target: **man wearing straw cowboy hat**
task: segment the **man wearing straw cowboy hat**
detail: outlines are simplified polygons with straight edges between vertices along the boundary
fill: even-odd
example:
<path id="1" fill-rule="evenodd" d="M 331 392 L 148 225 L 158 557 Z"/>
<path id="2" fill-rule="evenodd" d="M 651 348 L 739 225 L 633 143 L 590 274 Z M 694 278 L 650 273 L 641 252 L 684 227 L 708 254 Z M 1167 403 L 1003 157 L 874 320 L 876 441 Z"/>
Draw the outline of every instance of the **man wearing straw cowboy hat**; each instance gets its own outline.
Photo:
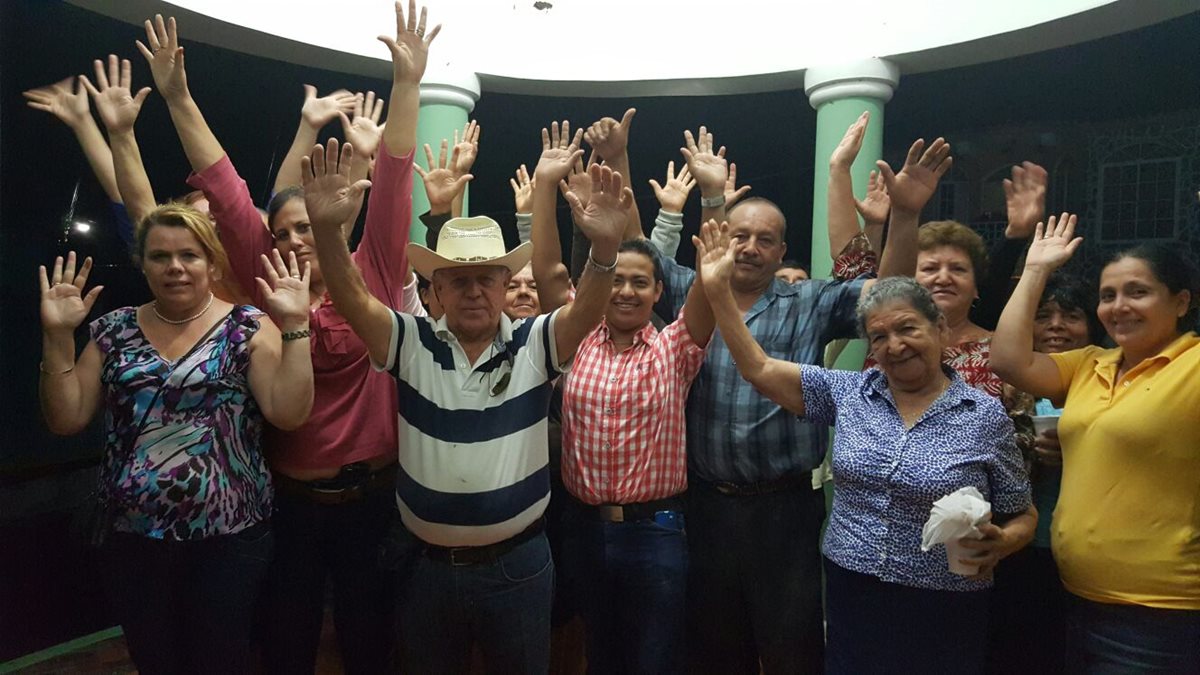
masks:
<path id="1" fill-rule="evenodd" d="M 397 501 L 403 522 L 419 551 L 402 580 L 400 610 L 405 648 L 403 663 L 407 672 L 465 672 L 473 641 L 479 643 L 489 670 L 500 672 L 544 672 L 548 667 L 553 568 L 541 518 L 549 497 L 546 419 L 552 379 L 567 370 L 582 339 L 598 325 L 608 303 L 617 254 L 633 197 L 620 176 L 604 166 L 591 167 L 593 193 L 586 206 L 573 193 L 567 196 L 577 223 L 593 244 L 574 302 L 555 312 L 514 322 L 502 313 L 508 279 L 529 261 L 532 249 L 528 243 L 506 253 L 499 225 L 485 217 L 452 219 L 443 226 L 436 251 L 411 243 L 407 250 L 414 270 L 428 279 L 446 314 L 437 320 L 396 313 L 371 296 L 354 267 L 339 229 L 369 181 L 349 182 L 348 169 L 353 150 L 330 139 L 327 149 L 318 146 L 304 164 L 305 200 L 332 302 L 368 347 L 373 363 L 397 378 L 400 442 Z M 572 146 L 568 151 L 571 163 L 582 153 Z"/>

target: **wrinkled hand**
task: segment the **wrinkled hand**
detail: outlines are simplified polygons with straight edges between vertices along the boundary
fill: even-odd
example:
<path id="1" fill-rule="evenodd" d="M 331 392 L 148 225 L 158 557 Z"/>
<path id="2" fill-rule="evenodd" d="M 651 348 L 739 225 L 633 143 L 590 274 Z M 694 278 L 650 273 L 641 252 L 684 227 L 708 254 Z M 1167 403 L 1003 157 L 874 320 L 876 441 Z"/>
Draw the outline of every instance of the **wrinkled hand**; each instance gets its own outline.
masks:
<path id="1" fill-rule="evenodd" d="M 456 158 L 451 168 L 456 177 L 469 174 L 477 157 L 481 128 L 475 120 L 471 120 L 464 128 L 460 137 L 458 131 L 454 131 L 454 154 Z"/>
<path id="2" fill-rule="evenodd" d="M 883 176 L 893 209 L 913 214 L 919 214 L 936 189 L 940 179 L 951 167 L 950 145 L 942 138 L 938 138 L 926 149 L 924 139 L 918 139 L 910 148 L 904 165 L 899 174 L 895 174 L 886 162 L 879 160 L 876 165 Z"/>
<path id="3" fill-rule="evenodd" d="M 384 104 L 382 97 L 377 99 L 374 91 L 369 91 L 365 94 L 359 93 L 352 96 L 352 119 L 340 110 L 337 115 L 341 121 L 345 143 L 352 144 L 359 159 L 368 159 L 376 154 L 382 138 L 384 127 L 379 123 L 382 116 Z"/>
<path id="4" fill-rule="evenodd" d="M 569 121 L 564 120 L 560 129 L 558 122 L 552 122 L 550 129 L 542 128 L 542 140 L 543 150 L 534 172 L 535 180 L 540 184 L 553 187 L 569 175 L 574 164 L 582 157 L 583 151 L 579 149 L 584 130 L 578 130 L 572 140 Z"/>
<path id="5" fill-rule="evenodd" d="M 305 97 L 301 112 L 302 120 L 310 128 L 319 130 L 337 117 L 339 112 L 348 114 L 354 111 L 355 103 L 355 95 L 346 89 L 339 89 L 322 97 L 317 97 L 317 90 L 315 86 L 304 84 L 303 88 Z"/>
<path id="6" fill-rule="evenodd" d="M 575 193 L 567 192 L 565 196 L 571 208 L 574 222 L 594 246 L 600 244 L 612 246 L 613 250 L 621 243 L 628 219 L 628 215 L 633 203 L 633 194 L 630 188 L 625 186 L 622 176 L 608 167 L 593 163 L 589 171 L 592 183 L 590 201 L 585 205 Z M 537 179 L 542 180 L 539 174 Z"/>
<path id="7" fill-rule="evenodd" d="M 714 196 L 723 193 L 728 176 L 727 162 L 725 158 L 725 147 L 722 146 L 714 152 L 713 135 L 707 131 L 706 127 L 701 126 L 695 138 L 689 130 L 684 131 L 685 145 L 681 151 L 686 160 L 690 172 L 700 186 L 702 195 Z"/>
<path id="8" fill-rule="evenodd" d="M 392 54 L 393 66 L 393 81 L 397 84 L 419 85 L 427 65 L 429 47 L 441 29 L 440 23 L 426 34 L 427 8 L 422 6 L 418 21 L 415 0 L 409 0 L 407 21 L 401 2 L 397 0 L 395 4 L 396 24 L 396 38 L 382 35 L 377 38 L 387 46 Z"/>
<path id="9" fill-rule="evenodd" d="M 881 224 L 886 222 L 890 209 L 890 199 L 883 175 L 879 172 L 872 170 L 869 175 L 867 192 L 863 200 L 855 200 L 855 208 L 867 224 Z"/>
<path id="10" fill-rule="evenodd" d="M 514 178 L 510 180 L 510 184 L 513 190 L 514 196 L 514 203 L 515 213 L 522 214 L 528 214 L 532 213 L 534 183 L 531 179 L 527 170 L 526 165 L 522 164 L 514 173 Z"/>
<path id="11" fill-rule="evenodd" d="M 848 128 L 843 137 L 833 152 L 830 158 L 830 166 L 831 170 L 849 171 L 860 151 L 870 117 L 869 111 L 865 111 Z"/>
<path id="12" fill-rule="evenodd" d="M 663 211 L 674 213 L 682 213 L 688 196 L 696 184 L 686 164 L 681 168 L 678 174 L 675 173 L 674 162 L 670 161 L 666 170 L 665 186 L 661 185 L 654 179 L 650 179 L 649 183 L 653 189 Z"/>
<path id="13" fill-rule="evenodd" d="M 267 277 L 266 282 L 261 276 L 255 278 L 264 302 L 267 313 L 282 331 L 294 330 L 307 325 L 309 319 L 310 297 L 309 291 L 311 262 L 306 261 L 301 273 L 294 252 L 290 252 L 286 266 L 277 248 L 272 249 L 270 258 L 266 255 L 260 255 Z"/>
<path id="14" fill-rule="evenodd" d="M 430 203 L 430 209 L 432 213 L 438 214 L 450 212 L 453 200 L 474 176 L 469 173 L 457 177 L 447 164 L 448 140 L 442 139 L 438 162 L 434 162 L 432 150 L 428 144 L 424 145 L 427 162 L 429 170 L 422 169 L 419 164 L 414 163 L 414 168 L 424 181 L 427 196 Z M 450 163 L 454 161 L 452 156 Z"/>
<path id="15" fill-rule="evenodd" d="M 1061 468 L 1063 460 L 1060 441 L 1056 429 L 1048 429 L 1035 437 L 1034 446 L 1037 462 L 1045 467 Z"/>
<path id="16" fill-rule="evenodd" d="M 184 59 L 184 50 L 179 44 L 175 17 L 170 17 L 165 23 L 161 14 L 156 14 L 153 22 L 147 19 L 144 24 L 147 40 L 147 44 L 136 40 L 136 46 L 145 58 L 150 68 L 155 87 L 168 102 L 186 96 L 188 92 Z"/>
<path id="17" fill-rule="evenodd" d="M 979 565 L 979 570 L 977 574 L 968 578 L 972 580 L 985 580 L 991 577 L 994 570 L 999 561 L 1013 552 L 1016 543 L 1004 529 L 989 522 L 977 527 L 983 535 L 982 539 L 962 538 L 961 543 L 963 547 L 973 552 L 972 556 L 959 558 L 962 563 L 970 565 Z"/>
<path id="18" fill-rule="evenodd" d="M 83 323 L 104 286 L 98 286 L 92 289 L 86 295 L 82 293 L 93 265 L 90 257 L 85 259 L 82 266 L 76 275 L 76 253 L 70 251 L 65 262 L 61 256 L 57 257 L 53 269 L 52 275 L 48 277 L 46 267 L 39 265 L 39 276 L 41 295 L 40 313 L 44 331 L 66 330 L 72 331 Z"/>
<path id="19" fill-rule="evenodd" d="M 584 137 L 586 141 L 603 160 L 612 161 L 627 150 L 629 131 L 636 109 L 630 107 L 624 114 L 620 122 L 611 117 L 605 117 L 594 123 L 586 130 Z"/>
<path id="20" fill-rule="evenodd" d="M 48 112 L 73 129 L 86 122 L 89 115 L 88 95 L 80 81 L 73 77 L 68 77 L 58 82 L 26 91 L 22 94 L 27 100 L 27 105 L 33 109 Z"/>
<path id="21" fill-rule="evenodd" d="M 1012 166 L 1012 178 L 1003 180 L 1006 202 L 1008 223 L 1004 237 L 1011 239 L 1025 239 L 1032 235 L 1036 224 L 1044 219 L 1048 176 L 1044 168 L 1031 162 L 1025 161 L 1019 166 Z"/>
<path id="22" fill-rule="evenodd" d="M 693 243 L 696 249 L 697 273 L 705 294 L 710 298 L 722 293 L 730 293 L 730 281 L 733 272 L 736 254 L 735 248 L 731 244 L 728 223 L 723 221 L 719 226 L 714 219 L 702 225 L 699 235 L 692 235 Z"/>
<path id="23" fill-rule="evenodd" d="M 751 190 L 751 186 L 745 185 L 741 187 L 737 187 L 737 164 L 732 162 L 729 165 L 728 174 L 725 185 L 724 194 L 726 200 L 724 206 L 727 211 Z"/>
<path id="24" fill-rule="evenodd" d="M 1059 218 L 1051 216 L 1047 224 L 1037 223 L 1033 240 L 1026 255 L 1026 270 L 1041 269 L 1049 273 L 1060 267 L 1068 261 L 1082 242 L 1082 237 L 1073 237 L 1078 216 L 1064 212 Z"/>
<path id="25" fill-rule="evenodd" d="M 86 76 L 80 75 L 80 82 L 94 100 L 102 122 L 110 134 L 126 132 L 133 128 L 142 106 L 151 90 L 148 86 L 139 90 L 136 95 L 131 95 L 131 62 L 126 59 L 118 60 L 117 56 L 109 54 L 106 73 L 103 61 L 95 60 L 94 65 L 97 87 Z"/>
<path id="26" fill-rule="evenodd" d="M 338 139 L 330 138 L 325 148 L 319 145 L 314 146 L 311 156 L 301 158 L 301 180 L 305 195 L 305 202 L 310 224 L 315 228 L 334 228 L 341 234 L 341 226 L 356 214 L 359 202 L 365 190 L 370 187 L 371 181 L 364 179 L 351 183 L 349 178 L 351 165 L 356 152 L 350 143 L 342 146 L 339 154 Z"/>

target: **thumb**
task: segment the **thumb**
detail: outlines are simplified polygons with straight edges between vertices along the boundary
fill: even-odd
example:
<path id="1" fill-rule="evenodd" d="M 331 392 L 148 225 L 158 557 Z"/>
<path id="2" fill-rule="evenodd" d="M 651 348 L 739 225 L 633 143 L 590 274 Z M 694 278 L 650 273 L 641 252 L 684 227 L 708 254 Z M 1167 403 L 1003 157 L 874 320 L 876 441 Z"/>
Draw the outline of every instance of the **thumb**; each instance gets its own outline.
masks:
<path id="1" fill-rule="evenodd" d="M 619 125 L 626 130 L 630 125 L 637 111 L 636 108 L 629 108 L 624 114 Z"/>
<path id="2" fill-rule="evenodd" d="M 344 135 L 348 134 L 351 128 L 351 121 L 347 115 L 342 111 L 339 110 L 337 113 L 342 126 Z M 415 162 L 413 166 L 416 166 Z"/>
<path id="3" fill-rule="evenodd" d="M 83 299 L 83 303 L 85 308 L 85 312 L 90 312 L 99 294 L 103 290 L 103 286 L 95 286 Z"/>
<path id="4" fill-rule="evenodd" d="M 651 179 L 647 182 L 649 182 L 655 193 L 657 195 L 661 193 L 663 189 L 655 179 Z"/>
<path id="5" fill-rule="evenodd" d="M 465 188 L 466 184 L 475 177 L 471 174 L 465 174 L 457 178 L 455 182 L 455 189 L 459 191 Z"/>
<path id="6" fill-rule="evenodd" d="M 144 87 L 138 91 L 133 100 L 136 105 L 140 107 L 144 102 L 152 90 L 150 87 Z"/>
<path id="7" fill-rule="evenodd" d="M 877 160 L 876 165 L 882 176 L 886 186 L 891 190 L 896 180 L 896 175 L 888 164 L 883 160 Z"/>
<path id="8" fill-rule="evenodd" d="M 271 296 L 274 290 L 260 277 L 256 276 L 255 281 L 262 297 L 267 298 Z"/>
<path id="9" fill-rule="evenodd" d="M 303 84 L 304 96 L 306 100 L 315 98 L 317 94 L 317 91 L 315 86 L 308 84 Z"/>
<path id="10" fill-rule="evenodd" d="M 372 184 L 371 180 L 367 179 L 362 179 L 357 181 L 352 185 L 350 187 L 351 194 L 354 196 L 360 195 L 370 188 Z"/>
<path id="11" fill-rule="evenodd" d="M 572 192 L 569 191 L 564 193 L 564 197 L 574 214 L 583 214 L 583 205 L 579 197 Z"/>

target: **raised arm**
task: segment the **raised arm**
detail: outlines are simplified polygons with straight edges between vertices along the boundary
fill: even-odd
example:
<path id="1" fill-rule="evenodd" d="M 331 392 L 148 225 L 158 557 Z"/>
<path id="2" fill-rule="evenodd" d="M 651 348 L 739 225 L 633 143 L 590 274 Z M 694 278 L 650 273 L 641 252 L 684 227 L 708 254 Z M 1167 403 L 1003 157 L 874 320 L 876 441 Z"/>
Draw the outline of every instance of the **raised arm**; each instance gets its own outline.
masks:
<path id="1" fill-rule="evenodd" d="M 605 117 L 592 124 L 585 132 L 584 138 L 593 149 L 594 154 L 614 171 L 621 174 L 626 185 L 632 185 L 632 176 L 628 152 L 628 144 L 631 124 L 636 112 L 636 108 L 628 108 L 619 122 L 611 117 Z M 644 237 L 641 226 L 639 212 L 635 200 L 629 212 L 625 239 Z"/>
<path id="2" fill-rule="evenodd" d="M 43 330 L 43 354 L 40 369 L 39 396 L 43 415 L 51 432 L 61 435 L 75 434 L 85 428 L 99 407 L 101 396 L 100 370 L 102 361 L 100 352 L 94 341 L 90 341 L 77 362 L 75 356 L 74 333 L 88 315 L 103 287 L 97 286 L 86 294 L 82 293 L 93 265 L 91 258 L 87 258 L 76 275 L 76 256 L 72 250 L 65 259 L 58 256 L 50 276 L 44 266 L 39 267 L 41 299 L 40 311 Z"/>
<path id="3" fill-rule="evenodd" d="M 566 304 L 570 286 L 569 272 L 562 262 L 562 251 L 559 236 L 556 209 L 556 190 L 569 174 L 573 165 L 580 161 L 583 153 L 578 146 L 583 130 L 578 130 L 572 140 L 569 122 L 563 121 L 561 131 L 558 122 L 553 122 L 550 129 L 542 129 L 543 152 L 534 171 L 532 240 L 533 246 L 532 270 L 538 287 L 539 302 L 543 312 L 549 312 Z M 573 209 L 573 215 L 584 212 L 590 201 L 593 180 L 589 180 L 586 194 L 581 187 L 570 194 L 582 207 L 578 210 Z"/>
<path id="4" fill-rule="evenodd" d="M 702 226 L 700 236 L 692 236 L 697 252 L 697 283 L 701 283 L 712 309 L 718 327 L 740 374 L 761 393 L 796 415 L 803 416 L 805 411 L 800 369 L 797 364 L 769 357 L 755 340 L 745 324 L 730 287 L 730 282 L 735 260 L 735 250 L 730 244 L 727 223 L 717 227 L 713 220 Z"/>
<path id="5" fill-rule="evenodd" d="M 90 112 L 87 93 L 82 83 L 84 77 L 80 76 L 78 81 L 71 76 L 56 83 L 22 92 L 30 108 L 50 113 L 72 130 L 94 174 L 111 202 L 122 203 L 114 172 L 110 150 Z"/>
<path id="6" fill-rule="evenodd" d="M 339 112 L 348 113 L 352 111 L 355 103 L 355 96 L 348 90 L 340 89 L 319 98 L 316 87 L 308 84 L 303 84 L 304 100 L 302 105 L 300 122 L 292 144 L 280 165 L 273 188 L 276 193 L 289 186 L 300 184 L 300 167 L 301 159 L 310 152 L 317 139 L 319 131 L 336 117 Z"/>
<path id="7" fill-rule="evenodd" d="M 184 51 L 179 42 L 176 22 L 173 16 L 165 21 L 161 15 L 156 15 L 153 21 L 146 20 L 145 28 L 148 46 L 139 40 L 135 43 L 149 65 L 156 88 L 167 104 L 169 112 L 192 170 L 198 173 L 218 162 L 226 153 L 207 124 L 188 88 L 185 66 Z"/>
<path id="8" fill-rule="evenodd" d="M 572 210 L 574 220 L 591 242 L 591 250 L 574 301 L 561 309 L 555 321 L 554 331 L 558 357 L 563 364 L 572 359 L 580 343 L 599 323 L 603 317 L 611 296 L 613 275 L 616 267 L 618 250 L 628 223 L 628 213 L 633 201 L 632 191 L 625 186 L 621 175 L 605 166 L 594 164 L 588 169 L 592 180 L 590 201 L 585 205 L 574 192 L 568 192 L 566 198 Z M 541 286 L 539 282 L 539 299 L 541 295 Z"/>
<path id="9" fill-rule="evenodd" d="M 712 134 L 702 125 L 694 138 L 689 129 L 684 132 L 685 147 L 681 148 L 681 152 L 686 160 L 690 172 L 700 187 L 702 211 L 701 218 L 703 223 L 712 220 L 724 223 L 727 206 L 725 194 L 726 183 L 728 179 L 728 167 L 723 146 L 716 150 Z"/>
<path id="10" fill-rule="evenodd" d="M 377 99 L 373 90 L 364 94 L 360 92 L 353 96 L 350 114 L 338 110 L 337 116 L 341 122 L 344 143 L 352 145 L 355 149 L 354 162 L 350 169 L 351 183 L 366 178 L 370 172 L 371 158 L 376 156 L 381 143 L 384 127 L 381 123 L 384 103 L 381 97 Z M 403 178 L 392 176 L 377 176 L 372 180 L 382 189 L 371 191 L 373 196 L 380 192 L 386 193 L 370 200 L 374 208 L 369 210 L 363 238 L 374 237 L 379 234 L 381 229 L 400 229 L 399 252 L 388 250 L 387 255 L 397 254 L 396 265 L 405 265 L 404 252 L 411 220 L 411 185 L 403 186 L 397 181 L 406 182 L 411 179 L 406 166 Z M 349 241 L 364 201 L 360 198 L 355 209 L 342 227 L 343 235 Z M 397 199 L 404 200 L 407 213 L 390 212 L 382 203 L 394 204 Z M 407 190 L 403 195 L 398 193 Z"/>
<path id="11" fill-rule="evenodd" d="M 1044 227 L 1041 223 L 1036 225 L 1033 239 L 1020 280 L 1002 313 L 991 341 L 991 367 L 1004 380 L 1018 389 L 1038 397 L 1061 401 L 1066 393 L 1056 364 L 1049 356 L 1033 350 L 1033 322 L 1045 285 L 1051 274 L 1068 261 L 1082 243 L 1082 238 L 1073 236 L 1077 219 L 1075 215 L 1064 213 L 1057 219 L 1052 216 Z"/>
<path id="12" fill-rule="evenodd" d="M 683 316 L 686 328 L 693 341 L 701 347 L 706 347 L 711 339 L 716 326 L 714 313 L 707 297 L 703 289 L 703 258 L 697 256 L 696 279 L 689 289 L 683 309 Z M 719 233 L 728 229 L 728 223 L 717 224 L 715 220 L 707 223 L 708 231 Z M 705 231 L 702 226 L 701 235 Z"/>
<path id="13" fill-rule="evenodd" d="M 941 178 L 952 167 L 951 146 L 942 138 L 938 138 L 926 148 L 922 138 L 915 141 L 908 152 L 904 166 L 897 175 L 885 161 L 879 159 L 877 166 L 884 179 L 891 205 L 891 219 L 880 262 L 879 277 L 896 276 L 912 276 L 915 272 L 917 252 L 917 231 L 920 214 L 926 203 L 933 195 Z"/>
<path id="14" fill-rule="evenodd" d="M 142 88 L 136 95 L 132 94 L 130 61 L 123 59 L 118 62 L 116 55 L 108 55 L 107 70 L 99 59 L 94 62 L 96 81 L 95 85 L 85 76 L 81 76 L 81 81 L 95 102 L 98 113 L 108 133 L 112 148 L 111 160 L 117 185 L 123 202 L 132 221 L 139 222 L 156 206 L 156 200 L 144 166 L 134 131 L 135 122 L 150 91 L 149 87 Z"/>
<path id="15" fill-rule="evenodd" d="M 852 123 L 831 155 L 829 164 L 827 224 L 831 258 L 836 259 L 851 241 L 861 231 L 856 213 L 851 174 L 851 168 L 860 151 L 870 117 L 869 112 L 864 112 Z"/>
<path id="16" fill-rule="evenodd" d="M 683 210 L 689 195 L 696 183 L 685 164 L 676 175 L 673 161 L 669 161 L 666 174 L 663 186 L 651 178 L 649 182 L 660 204 L 660 211 L 656 218 L 650 237 L 651 241 L 664 256 L 675 258 L 680 241 L 683 222 Z"/>
<path id="17" fill-rule="evenodd" d="M 513 191 L 516 227 L 519 239 L 523 243 L 531 240 L 532 232 L 533 183 L 525 164 L 521 164 L 519 168 L 514 172 L 514 178 L 510 179 L 510 185 Z"/>
<path id="18" fill-rule="evenodd" d="M 395 156 L 405 156 L 416 147 L 417 118 L 420 102 L 420 83 L 427 64 L 429 46 L 440 31 L 441 25 L 436 25 L 426 33 L 427 9 L 422 6 L 418 19 L 416 1 L 409 0 L 407 19 L 401 2 L 397 0 L 395 4 L 396 24 L 396 38 L 382 35 L 377 38 L 390 49 L 393 63 L 393 83 L 389 101 L 389 115 L 383 138 L 384 149 Z"/>
<path id="19" fill-rule="evenodd" d="M 311 156 L 303 158 L 301 176 L 305 194 L 305 202 L 325 283 L 336 308 L 366 345 L 375 364 L 386 364 L 392 329 L 392 311 L 370 293 L 363 278 L 353 263 L 345 240 L 341 235 L 341 225 L 356 207 L 356 202 L 370 185 L 370 180 L 350 181 L 350 167 L 353 161 L 353 149 L 351 145 L 342 146 L 340 154 L 337 139 L 330 139 L 326 147 L 315 146 Z"/>
<path id="20" fill-rule="evenodd" d="M 265 419 L 275 427 L 285 430 L 297 429 L 306 421 L 311 411 L 313 399 L 313 374 L 309 333 L 309 293 L 310 265 L 306 262 L 301 271 L 294 253 L 290 253 L 286 266 L 277 249 L 271 251 L 273 260 L 261 255 L 267 281 L 257 276 L 256 283 L 271 321 L 260 322 L 260 329 L 251 340 L 249 384 Z"/>

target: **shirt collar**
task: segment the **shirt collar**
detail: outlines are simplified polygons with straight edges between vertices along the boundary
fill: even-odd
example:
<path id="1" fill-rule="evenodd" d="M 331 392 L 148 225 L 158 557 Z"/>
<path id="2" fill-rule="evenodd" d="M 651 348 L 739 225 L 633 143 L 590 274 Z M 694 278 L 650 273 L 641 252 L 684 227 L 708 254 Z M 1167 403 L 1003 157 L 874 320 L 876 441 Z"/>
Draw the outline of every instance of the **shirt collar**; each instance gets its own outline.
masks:
<path id="1" fill-rule="evenodd" d="M 1181 335 L 1166 346 L 1156 355 L 1148 359 L 1144 362 L 1162 361 L 1167 364 L 1195 345 L 1196 333 L 1192 330 Z M 1117 349 L 1106 350 L 1096 357 L 1095 371 L 1107 371 L 1118 368 L 1124 354 L 1122 349 Z M 1137 368 L 1138 364 L 1134 364 L 1130 369 Z"/>
<path id="2" fill-rule="evenodd" d="M 436 337 L 444 342 L 451 343 L 457 343 L 458 339 L 449 328 L 446 314 L 444 314 L 435 321 L 433 326 Z M 499 330 L 494 339 L 495 343 L 506 344 L 512 340 L 513 323 L 506 314 L 502 312 L 500 316 Z"/>
<path id="3" fill-rule="evenodd" d="M 927 413 L 941 408 L 937 401 L 961 401 L 974 400 L 972 394 L 974 390 L 966 384 L 955 370 L 942 362 L 941 367 L 943 372 L 950 381 L 945 393 L 936 400 Z M 862 390 L 869 396 L 882 396 L 892 401 L 892 397 L 885 374 L 875 364 L 867 373 L 862 384 Z"/>
<path id="4" fill-rule="evenodd" d="M 771 283 L 758 298 L 754 304 L 746 314 L 745 321 L 748 322 L 757 315 L 766 310 L 777 297 L 788 296 L 793 296 L 799 293 L 799 283 L 805 283 L 801 282 L 794 285 L 786 282 L 778 278 L 773 278 Z"/>
<path id="5" fill-rule="evenodd" d="M 640 342 L 648 345 L 652 343 L 658 332 L 652 322 L 648 321 L 645 325 L 634 334 L 633 344 L 635 345 Z M 606 319 L 603 319 L 597 329 L 601 342 L 611 342 L 612 338 Z"/>

